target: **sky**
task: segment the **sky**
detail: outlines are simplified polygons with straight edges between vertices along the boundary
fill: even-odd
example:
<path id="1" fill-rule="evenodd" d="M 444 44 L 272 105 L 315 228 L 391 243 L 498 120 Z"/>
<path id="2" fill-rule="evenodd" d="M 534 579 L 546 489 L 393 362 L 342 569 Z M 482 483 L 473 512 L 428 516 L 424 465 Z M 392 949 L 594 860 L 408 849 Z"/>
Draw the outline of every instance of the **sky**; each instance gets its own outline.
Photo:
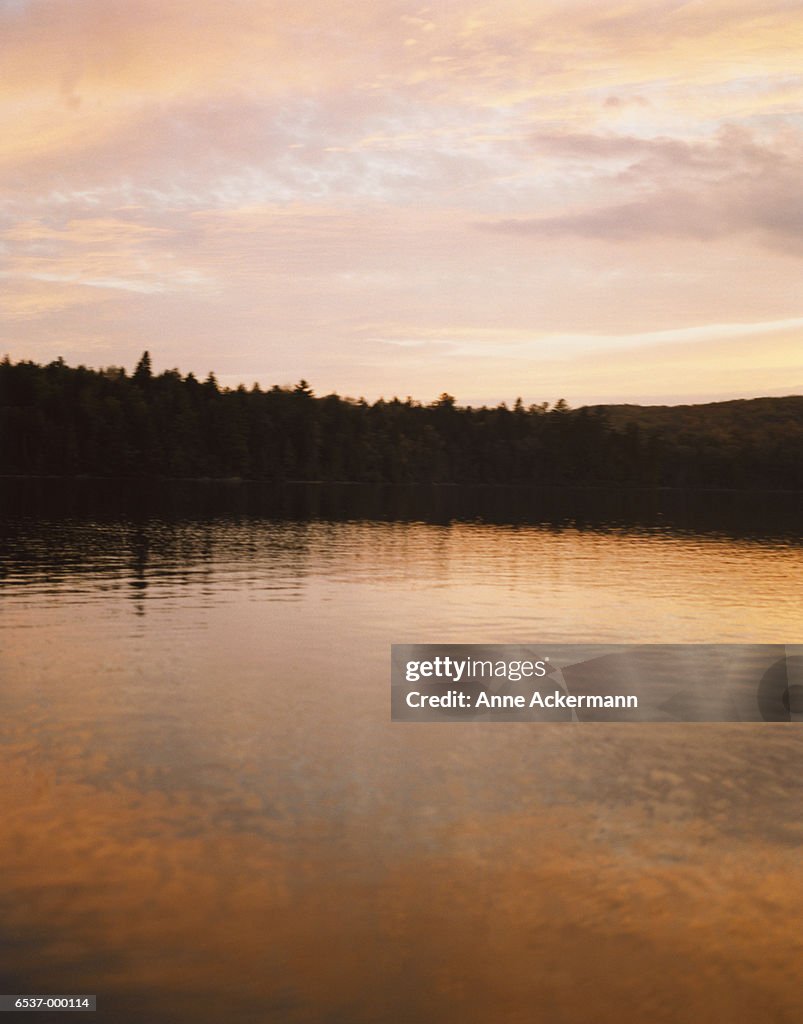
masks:
<path id="1" fill-rule="evenodd" d="M 443 0 L 430 6 L 386 0 L 0 0 L 0 351 L 13 358 L 132 368 L 148 348 L 156 371 L 175 367 L 231 385 L 309 382 L 318 394 L 430 400 L 447 390 L 462 404 L 539 401 L 678 403 L 803 392 L 803 5 L 797 0 L 494 0 Z"/>

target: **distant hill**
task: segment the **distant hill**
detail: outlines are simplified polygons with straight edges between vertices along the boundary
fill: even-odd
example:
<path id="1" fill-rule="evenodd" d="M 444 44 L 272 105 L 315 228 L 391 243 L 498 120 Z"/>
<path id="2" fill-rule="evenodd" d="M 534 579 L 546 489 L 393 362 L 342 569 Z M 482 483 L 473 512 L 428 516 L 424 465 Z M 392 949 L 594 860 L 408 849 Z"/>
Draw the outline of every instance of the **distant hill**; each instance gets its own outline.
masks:
<path id="1" fill-rule="evenodd" d="M 650 440 L 660 467 L 658 473 L 661 483 L 678 486 L 726 486 L 742 488 L 758 485 L 791 490 L 803 490 L 803 396 L 793 395 L 675 406 L 644 406 L 625 404 L 588 406 L 588 414 L 603 418 L 612 432 Z"/>
<path id="2" fill-rule="evenodd" d="M 779 424 L 799 424 L 803 418 L 803 394 L 785 397 L 776 397 L 745 399 L 690 405 L 660 406 L 644 406 L 628 404 L 598 405 L 588 406 L 589 411 L 604 415 L 612 427 L 620 429 L 633 422 L 646 430 L 673 431 L 688 430 L 706 432 L 713 430 L 723 430 L 736 433 L 753 432 L 764 429 L 771 430 Z"/>

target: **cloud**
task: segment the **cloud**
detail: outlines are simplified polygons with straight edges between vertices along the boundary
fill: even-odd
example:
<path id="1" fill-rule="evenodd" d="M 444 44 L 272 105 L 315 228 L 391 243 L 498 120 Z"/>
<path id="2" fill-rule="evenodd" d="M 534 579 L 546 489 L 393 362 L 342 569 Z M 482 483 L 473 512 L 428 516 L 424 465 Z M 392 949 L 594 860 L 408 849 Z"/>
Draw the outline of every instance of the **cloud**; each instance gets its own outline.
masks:
<path id="1" fill-rule="evenodd" d="M 469 0 L 420 8 L 401 0 L 288 3 L 284 0 L 23 0 L 0 4 L 1 115 L 7 127 L 0 139 L 0 244 L 4 257 L 0 326 L 20 354 L 51 352 L 84 359 L 101 344 L 112 361 L 129 363 L 156 339 L 167 364 L 264 380 L 314 378 L 319 389 L 413 391 L 436 371 L 414 363 L 441 338 L 437 366 L 496 387 L 487 352 L 508 361 L 505 380 L 514 382 L 536 352 L 554 356 L 573 337 L 627 337 L 745 322 L 767 324 L 799 317 L 799 266 L 803 221 L 799 196 L 802 9 L 781 0 L 622 0 L 501 0 L 493 6 Z M 376 339 L 427 340 L 424 346 L 378 345 Z"/>
<path id="2" fill-rule="evenodd" d="M 775 321 L 701 324 L 689 327 L 610 334 L 602 333 L 539 333 L 522 329 L 480 329 L 468 326 L 456 326 L 419 332 L 414 329 L 408 331 L 406 336 L 377 338 L 377 342 L 403 348 L 434 346 L 453 356 L 493 358 L 517 356 L 552 361 L 583 353 L 645 350 L 652 347 L 668 350 L 675 345 L 716 342 L 745 338 L 766 338 L 780 334 L 790 337 L 797 330 L 803 329 L 803 316 Z"/>
<path id="3" fill-rule="evenodd" d="M 605 184 L 608 195 L 630 194 L 626 201 L 598 203 L 588 209 L 562 211 L 553 215 L 499 219 L 479 224 L 482 229 L 524 236 L 551 237 L 566 235 L 620 241 L 662 237 L 701 240 L 716 240 L 744 233 L 754 233 L 764 244 L 803 256 L 803 197 L 799 185 L 799 169 L 803 151 L 803 135 L 789 133 L 776 144 L 760 144 L 746 132 L 729 126 L 712 141 L 696 142 L 663 138 L 644 139 L 625 136 L 574 134 L 540 135 L 533 139 L 534 149 L 557 160 L 583 161 L 596 166 L 602 179 L 606 162 L 616 162 L 621 166 L 606 175 Z"/>
<path id="4" fill-rule="evenodd" d="M 88 300 L 82 289 L 100 289 L 151 295 L 177 290 L 189 291 L 201 285 L 210 286 L 209 278 L 183 259 L 177 259 L 174 249 L 175 233 L 167 228 L 116 217 L 72 218 L 64 223 L 48 222 L 42 220 L 16 223 L 0 231 L 0 238 L 6 250 L 5 268 L 2 273 L 7 291 L 21 284 L 19 303 L 8 296 L 4 307 L 10 315 L 32 316 L 31 295 L 37 293 L 36 285 L 56 285 L 57 302 L 42 302 L 43 315 L 74 304 L 85 305 Z"/>
<path id="5" fill-rule="evenodd" d="M 602 103 L 607 108 L 615 109 L 616 110 L 630 106 L 649 107 L 649 102 L 645 97 L 638 95 L 627 97 L 622 97 L 615 95 L 608 95 Z"/>

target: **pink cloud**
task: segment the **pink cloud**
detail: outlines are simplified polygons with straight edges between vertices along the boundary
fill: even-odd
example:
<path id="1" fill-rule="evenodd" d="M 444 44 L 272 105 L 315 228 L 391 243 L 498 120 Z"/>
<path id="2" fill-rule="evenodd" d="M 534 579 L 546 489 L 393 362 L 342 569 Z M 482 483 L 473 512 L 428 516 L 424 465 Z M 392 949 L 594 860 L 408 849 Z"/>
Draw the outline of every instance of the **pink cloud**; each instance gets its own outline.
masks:
<path id="1" fill-rule="evenodd" d="M 761 0 L 603 4 L 590 0 L 503 0 L 493 7 L 467 0 L 420 9 L 398 1 L 339 4 L 193 0 L 33 0 L 0 6 L 0 55 L 4 68 L 0 108 L 8 127 L 0 142 L 0 244 L 4 261 L 0 337 L 17 355 L 95 357 L 130 365 L 145 346 L 168 364 L 265 380 L 311 378 L 319 387 L 358 392 L 453 388 L 439 373 L 479 382 L 494 394 L 531 368 L 531 358 L 506 347 L 511 337 L 538 338 L 545 358 L 559 355 L 559 339 L 573 332 L 623 335 L 736 321 L 773 322 L 798 316 L 802 214 L 798 181 L 803 144 L 795 116 L 803 86 L 794 46 L 802 17 L 797 5 Z M 581 394 L 583 368 L 563 365 Z M 387 341 L 425 340 L 407 348 Z"/>

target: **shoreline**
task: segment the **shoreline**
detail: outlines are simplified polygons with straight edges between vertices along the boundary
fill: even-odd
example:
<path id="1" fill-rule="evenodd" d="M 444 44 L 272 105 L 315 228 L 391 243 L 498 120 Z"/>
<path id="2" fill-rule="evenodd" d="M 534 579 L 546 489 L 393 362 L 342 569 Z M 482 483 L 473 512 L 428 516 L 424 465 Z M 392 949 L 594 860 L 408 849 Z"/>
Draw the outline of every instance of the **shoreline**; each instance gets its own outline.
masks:
<path id="1" fill-rule="evenodd" d="M 0 481 L 30 482 L 45 481 L 78 483 L 203 484 L 234 486 L 266 485 L 279 488 L 284 486 L 393 488 L 411 490 L 426 488 L 460 490 L 478 489 L 491 490 L 535 490 L 554 493 L 578 491 L 606 494 L 617 492 L 628 494 L 714 494 L 803 496 L 803 490 L 795 489 L 700 487 L 684 487 L 661 485 L 649 486 L 641 484 L 602 483 L 586 484 L 581 483 L 541 484 L 534 482 L 458 482 L 436 481 L 406 482 L 314 479 L 316 480 L 295 479 L 275 480 L 263 478 L 227 477 L 103 476 L 85 474 L 67 475 L 43 474 L 0 474 Z"/>

